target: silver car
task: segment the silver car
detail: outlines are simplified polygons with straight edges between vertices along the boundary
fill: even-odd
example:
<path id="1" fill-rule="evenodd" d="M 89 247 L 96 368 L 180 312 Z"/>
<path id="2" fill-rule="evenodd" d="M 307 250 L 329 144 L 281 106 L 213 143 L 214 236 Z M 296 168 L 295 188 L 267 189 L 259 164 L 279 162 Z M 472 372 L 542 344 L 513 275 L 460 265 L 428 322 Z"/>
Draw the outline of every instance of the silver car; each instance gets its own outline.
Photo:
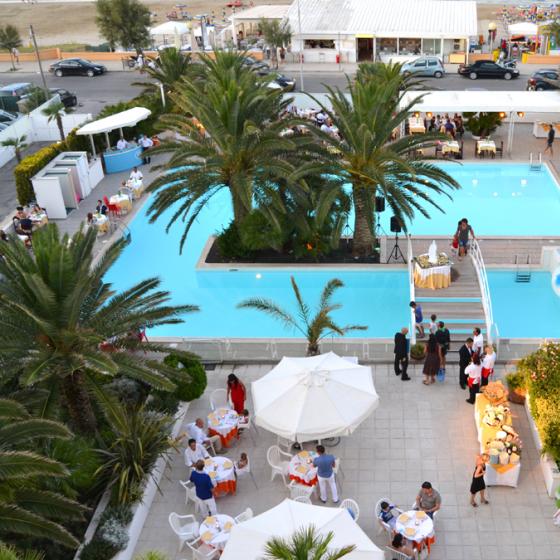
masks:
<path id="1" fill-rule="evenodd" d="M 423 76 L 440 78 L 445 75 L 445 69 L 442 61 L 438 57 L 432 56 L 427 56 L 425 57 L 417 58 L 402 65 L 401 73 L 406 74 L 414 74 L 419 76 Z"/>

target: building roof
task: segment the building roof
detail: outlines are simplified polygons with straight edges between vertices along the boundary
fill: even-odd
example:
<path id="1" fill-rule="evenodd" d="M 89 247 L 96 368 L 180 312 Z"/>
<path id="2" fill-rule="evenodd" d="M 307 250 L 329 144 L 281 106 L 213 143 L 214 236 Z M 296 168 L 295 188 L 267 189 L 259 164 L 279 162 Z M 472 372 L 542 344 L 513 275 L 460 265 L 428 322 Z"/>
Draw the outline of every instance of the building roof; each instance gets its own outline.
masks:
<path id="1" fill-rule="evenodd" d="M 286 15 L 289 8 L 289 4 L 282 4 L 280 5 L 260 5 L 244 10 L 236 11 L 235 15 L 230 17 L 230 21 L 234 16 L 236 22 L 242 20 L 259 20 L 263 18 L 266 19 L 283 19 Z"/>
<path id="2" fill-rule="evenodd" d="M 408 0 L 299 0 L 301 16 L 301 25 L 302 35 L 329 35 L 340 34 L 386 37 L 408 37 L 461 38 L 477 35 L 477 10 L 475 1 Z M 288 13 L 291 27 L 295 35 L 299 32 L 298 17 L 298 0 L 291 4 Z"/>

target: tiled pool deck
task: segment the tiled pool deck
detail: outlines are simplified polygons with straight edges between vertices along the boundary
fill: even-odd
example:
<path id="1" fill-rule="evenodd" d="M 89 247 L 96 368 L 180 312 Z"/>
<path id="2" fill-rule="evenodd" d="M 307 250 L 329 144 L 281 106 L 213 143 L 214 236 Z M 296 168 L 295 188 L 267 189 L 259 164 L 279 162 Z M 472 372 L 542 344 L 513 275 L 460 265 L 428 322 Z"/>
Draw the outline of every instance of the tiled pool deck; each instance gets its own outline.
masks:
<path id="1" fill-rule="evenodd" d="M 560 556 L 560 529 L 553 525 L 554 501 L 547 496 L 524 409 L 518 405 L 512 405 L 514 424 L 524 443 L 519 488 L 495 487 L 488 490 L 490 505 L 473 508 L 469 505 L 469 487 L 478 446 L 472 406 L 465 403 L 466 393 L 459 388 L 457 366 L 450 366 L 446 383 L 427 387 L 421 384 L 421 366 L 412 366 L 412 381 L 405 383 L 396 377 L 389 365 L 374 365 L 373 372 L 375 385 L 380 397 L 380 406 L 351 437 L 343 438 L 340 444 L 330 450 L 339 457 L 345 475 L 341 497 L 356 499 L 361 509 L 359 524 L 380 548 L 387 544 L 385 534 L 378 534 L 373 509 L 378 498 L 387 497 L 405 509 L 413 502 L 422 480 L 430 480 L 441 493 L 443 504 L 436 525 L 436 543 L 430 555 L 431 560 L 558 560 Z M 258 486 L 258 492 L 248 478 L 240 479 L 236 496 L 229 495 L 217 500 L 218 511 L 234 516 L 250 506 L 257 515 L 282 501 L 288 494 L 279 477 L 270 483 L 270 468 L 266 462 L 266 451 L 275 441 L 275 436 L 260 429 L 254 446 L 248 434 L 227 452 L 226 456 L 236 459 L 243 450 L 249 453 Z M 191 557 L 188 549 L 178 553 L 178 541 L 168 525 L 169 512 L 193 513 L 192 503 L 185 507 L 185 494 L 178 481 L 186 479 L 187 471 L 181 454 L 174 454 L 161 485 L 162 494 L 156 496 L 137 546 L 136 554 L 150 550 L 165 552 L 173 560 L 186 560 Z M 209 385 L 203 397 L 191 403 L 187 417 L 188 423 L 209 413 L 209 394 L 215 388 L 224 387 L 227 375 L 233 371 L 248 385 L 269 371 L 270 365 L 224 366 L 208 373 Z M 498 376 L 504 374 L 504 367 L 499 367 Z"/>

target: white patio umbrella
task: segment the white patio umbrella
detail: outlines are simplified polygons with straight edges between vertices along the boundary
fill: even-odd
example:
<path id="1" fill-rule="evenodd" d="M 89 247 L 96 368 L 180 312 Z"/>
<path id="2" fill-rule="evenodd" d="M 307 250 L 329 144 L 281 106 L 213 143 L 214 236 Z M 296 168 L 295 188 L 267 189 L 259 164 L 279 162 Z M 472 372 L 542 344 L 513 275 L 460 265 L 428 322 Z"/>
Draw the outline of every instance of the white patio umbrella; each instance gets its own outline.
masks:
<path id="1" fill-rule="evenodd" d="M 254 417 L 257 425 L 292 441 L 302 442 L 351 434 L 377 407 L 379 399 L 374 387 L 371 368 L 355 364 L 331 352 L 317 356 L 302 358 L 284 357 L 277 366 L 262 378 L 252 383 L 252 391 L 254 407 Z"/>
<path id="2" fill-rule="evenodd" d="M 332 531 L 335 535 L 329 546 L 330 550 L 353 544 L 357 548 L 344 559 L 351 560 L 380 560 L 384 559 L 384 554 L 367 536 L 352 518 L 346 509 L 316 506 L 285 499 L 282 503 L 255 517 L 232 527 L 231 534 L 220 560 L 260 560 L 264 554 L 266 542 L 273 537 L 288 539 L 299 529 L 308 527 L 312 525 L 316 528 L 319 535 L 325 535 Z"/>

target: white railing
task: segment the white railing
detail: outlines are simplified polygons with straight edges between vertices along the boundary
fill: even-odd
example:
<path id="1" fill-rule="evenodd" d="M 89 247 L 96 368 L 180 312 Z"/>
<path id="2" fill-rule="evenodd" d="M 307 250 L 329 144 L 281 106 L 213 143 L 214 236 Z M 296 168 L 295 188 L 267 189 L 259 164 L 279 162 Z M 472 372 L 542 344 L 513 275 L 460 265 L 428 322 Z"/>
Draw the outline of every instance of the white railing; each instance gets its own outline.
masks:
<path id="1" fill-rule="evenodd" d="M 415 300 L 414 269 L 413 260 L 413 252 L 412 247 L 411 236 L 407 234 L 407 260 L 408 270 L 409 292 L 409 297 L 411 302 Z M 410 326 L 409 330 L 410 334 L 410 344 L 412 345 L 416 343 L 416 334 L 415 317 L 414 310 L 410 307 Z"/>
<path id="2" fill-rule="evenodd" d="M 499 338 L 499 332 L 497 326 L 494 322 L 491 297 L 486 270 L 480 248 L 476 239 L 473 239 L 469 247 L 469 253 L 476 271 L 478 281 L 481 292 L 483 309 L 485 316 L 487 340 L 491 344 L 496 336 L 496 343 Z"/>

